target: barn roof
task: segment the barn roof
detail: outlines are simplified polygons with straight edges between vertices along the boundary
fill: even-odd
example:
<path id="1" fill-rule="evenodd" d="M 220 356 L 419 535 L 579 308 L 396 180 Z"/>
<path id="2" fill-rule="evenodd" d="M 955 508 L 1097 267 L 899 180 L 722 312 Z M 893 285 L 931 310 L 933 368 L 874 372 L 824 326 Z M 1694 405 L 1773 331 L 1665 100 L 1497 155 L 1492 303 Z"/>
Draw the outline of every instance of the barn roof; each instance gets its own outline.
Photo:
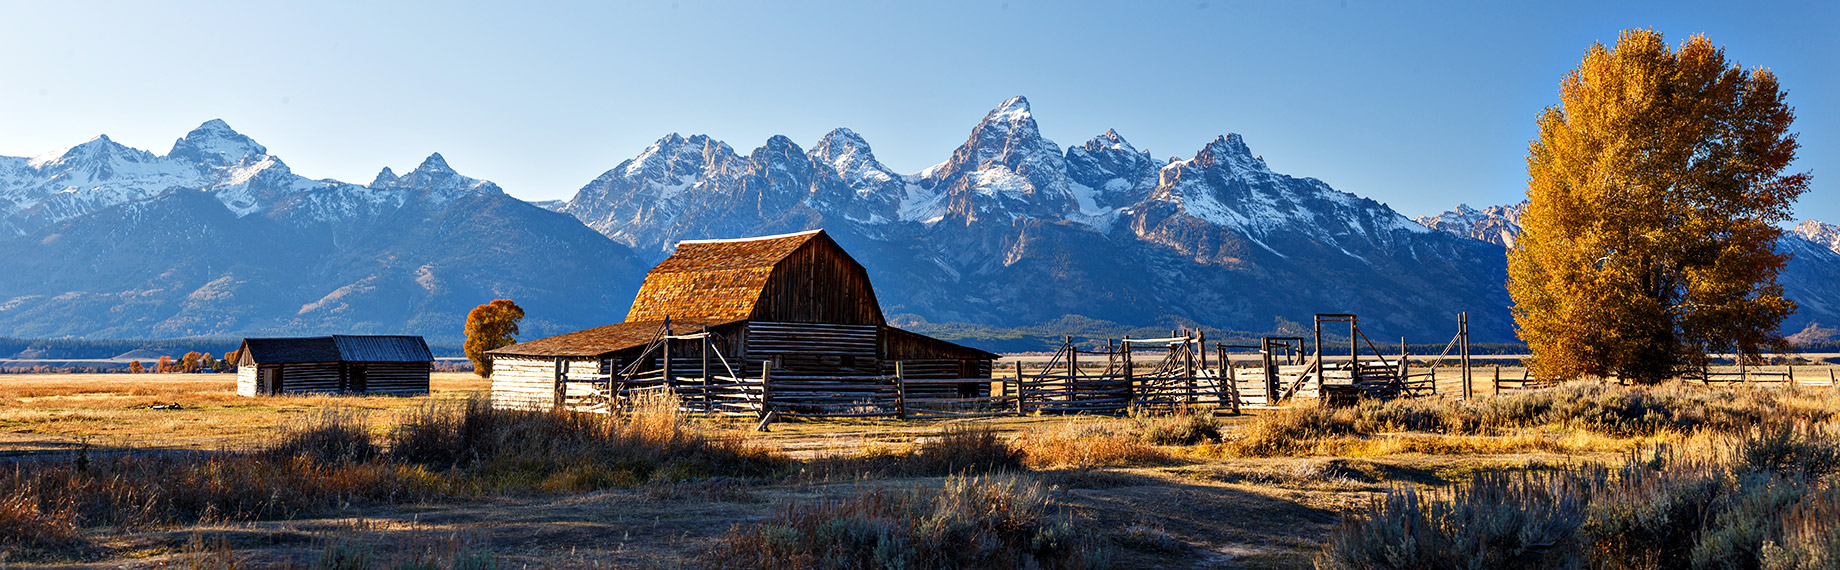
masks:
<path id="1" fill-rule="evenodd" d="M 821 229 L 790 234 L 737 239 L 681 241 L 673 254 L 649 272 L 627 317 L 627 321 L 648 321 L 684 317 L 711 319 L 740 320 L 750 317 L 776 265 L 812 240 L 822 238 L 829 241 Z"/>
<path id="2" fill-rule="evenodd" d="M 654 320 L 620 323 L 533 340 L 488 351 L 489 355 L 502 356 L 571 357 L 594 357 L 649 344 L 660 331 L 665 320 Z M 734 323 L 738 320 L 683 318 L 671 318 L 670 322 L 671 334 L 678 335 L 698 332 L 704 327 L 716 327 Z"/>
<path id="3" fill-rule="evenodd" d="M 335 335 L 320 337 L 266 338 L 245 338 L 242 348 L 253 362 L 263 364 L 349 361 L 354 362 L 430 362 L 434 359 L 423 338 L 418 336 L 380 336 Z"/>
<path id="4" fill-rule="evenodd" d="M 332 338 L 342 360 L 357 362 L 429 362 L 434 360 L 432 353 L 421 336 L 376 336 L 334 335 Z"/>

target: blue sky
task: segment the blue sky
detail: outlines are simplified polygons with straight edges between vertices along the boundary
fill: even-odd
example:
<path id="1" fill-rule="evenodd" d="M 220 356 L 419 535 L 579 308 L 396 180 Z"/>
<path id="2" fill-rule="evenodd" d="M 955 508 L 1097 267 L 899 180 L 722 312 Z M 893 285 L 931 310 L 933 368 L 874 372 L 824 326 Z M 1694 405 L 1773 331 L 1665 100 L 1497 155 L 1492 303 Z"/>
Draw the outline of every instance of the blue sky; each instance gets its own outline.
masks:
<path id="1" fill-rule="evenodd" d="M 1536 113 L 1556 101 L 1558 83 L 1593 41 L 1613 42 L 1620 29 L 1658 28 L 1674 43 L 1703 32 L 1739 63 L 1772 68 L 1790 93 L 1803 146 L 1796 169 L 1816 175 L 1797 215 L 1840 222 L 1840 198 L 1828 195 L 1840 175 L 1840 65 L 1839 2 L 1280 2 L 1200 1 L 1166 2 L 925 2 L 912 0 L 728 2 L 681 0 L 629 3 L 49 2 L 0 4 L 0 53 L 7 54 L 0 105 L 0 155 L 35 155 L 107 133 L 119 142 L 164 153 L 175 139 L 205 120 L 221 117 L 308 176 L 367 182 L 384 165 L 405 171 L 436 150 L 464 174 L 496 181 L 514 196 L 535 200 L 564 197 L 668 132 L 710 134 L 744 153 L 780 133 L 808 146 L 833 127 L 847 126 L 864 135 L 889 167 L 909 173 L 946 159 L 984 112 L 1011 95 L 1028 95 L 1045 136 L 1068 147 L 1112 128 L 1156 157 L 1189 156 L 1217 134 L 1237 131 L 1275 169 L 1388 203 L 1408 216 L 1435 213 L 1460 202 L 1481 205 L 1516 201 L 1524 194 L 1524 156 Z"/>

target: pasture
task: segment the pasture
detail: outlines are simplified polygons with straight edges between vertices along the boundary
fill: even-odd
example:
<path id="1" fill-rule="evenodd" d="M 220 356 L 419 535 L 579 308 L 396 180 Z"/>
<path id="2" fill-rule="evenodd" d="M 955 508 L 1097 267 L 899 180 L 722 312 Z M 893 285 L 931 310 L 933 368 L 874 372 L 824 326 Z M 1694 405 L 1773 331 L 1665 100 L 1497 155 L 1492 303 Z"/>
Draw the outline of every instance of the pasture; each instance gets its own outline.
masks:
<path id="1" fill-rule="evenodd" d="M 892 559 L 925 566 L 948 559 L 999 566 L 1026 558 L 1061 568 L 1300 568 L 1317 564 L 1344 515 L 1364 513 L 1404 489 L 1465 489 L 1479 474 L 1542 473 L 1620 464 L 1642 450 L 1711 448 L 1769 422 L 1793 417 L 1822 427 L 1840 411 L 1840 394 L 1818 386 L 1749 385 L 1631 388 L 1593 382 L 1479 397 L 1472 402 L 1430 399 L 1332 409 L 1307 406 L 1239 415 L 1029 416 L 946 422 L 874 420 L 785 421 L 760 434 L 749 421 L 710 422 L 680 416 L 659 405 L 624 419 L 496 412 L 475 407 L 486 382 L 469 374 L 436 374 L 425 397 L 235 397 L 231 375 L 0 375 L 0 452 L 12 464 L 0 478 L 0 560 L 17 565 L 386 568 L 874 566 Z M 945 527 L 903 527 L 917 512 Z"/>

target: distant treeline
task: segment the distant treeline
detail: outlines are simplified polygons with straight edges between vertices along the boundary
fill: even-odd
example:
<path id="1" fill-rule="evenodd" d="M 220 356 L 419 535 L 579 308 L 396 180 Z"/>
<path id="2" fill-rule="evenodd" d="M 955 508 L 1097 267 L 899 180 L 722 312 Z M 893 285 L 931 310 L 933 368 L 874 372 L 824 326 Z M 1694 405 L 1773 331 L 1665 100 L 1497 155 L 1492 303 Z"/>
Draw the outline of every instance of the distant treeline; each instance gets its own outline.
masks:
<path id="1" fill-rule="evenodd" d="M 123 339 L 101 340 L 73 339 L 28 339 L 0 337 L 0 358 L 22 358 L 42 360 L 81 359 L 106 359 L 137 350 L 144 350 L 158 355 L 177 356 L 190 352 L 209 353 L 220 357 L 240 347 L 241 339 L 207 338 L 163 339 Z M 463 357 L 462 347 L 447 345 L 429 345 L 436 357 Z"/>

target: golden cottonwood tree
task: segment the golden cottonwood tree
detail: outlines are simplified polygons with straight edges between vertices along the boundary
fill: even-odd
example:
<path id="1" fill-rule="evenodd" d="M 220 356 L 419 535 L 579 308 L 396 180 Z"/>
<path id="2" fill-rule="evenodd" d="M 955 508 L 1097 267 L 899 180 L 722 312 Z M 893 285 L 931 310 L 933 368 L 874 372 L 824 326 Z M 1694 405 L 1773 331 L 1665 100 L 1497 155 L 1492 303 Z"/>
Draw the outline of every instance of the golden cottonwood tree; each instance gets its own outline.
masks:
<path id="1" fill-rule="evenodd" d="M 491 360 L 484 354 L 488 351 L 516 343 L 515 335 L 519 334 L 519 324 L 525 312 L 511 300 L 499 299 L 478 306 L 469 313 L 465 326 L 466 338 L 463 349 L 467 357 L 474 363 L 476 374 L 482 377 L 489 377 L 491 373 Z"/>
<path id="2" fill-rule="evenodd" d="M 1783 175 L 1799 147 L 1790 128 L 1794 116 L 1773 73 L 1761 68 L 1745 71 L 1703 36 L 1695 36 L 1672 50 L 1658 31 L 1624 31 L 1612 49 L 1596 43 L 1562 83 L 1560 104 L 1541 113 L 1528 156 L 1528 206 L 1521 219 L 1525 231 L 1509 252 L 1509 285 L 1517 329 L 1534 354 L 1533 373 L 1547 378 L 1613 374 L 1638 382 L 1655 382 L 1677 374 L 1703 371 L 1711 352 L 1737 351 L 1749 356 L 1786 347 L 1777 327 L 1795 308 L 1775 279 L 1788 259 L 1773 246 L 1783 232 L 1774 224 L 1790 219 L 1792 204 L 1808 185 L 1808 174 Z"/>

